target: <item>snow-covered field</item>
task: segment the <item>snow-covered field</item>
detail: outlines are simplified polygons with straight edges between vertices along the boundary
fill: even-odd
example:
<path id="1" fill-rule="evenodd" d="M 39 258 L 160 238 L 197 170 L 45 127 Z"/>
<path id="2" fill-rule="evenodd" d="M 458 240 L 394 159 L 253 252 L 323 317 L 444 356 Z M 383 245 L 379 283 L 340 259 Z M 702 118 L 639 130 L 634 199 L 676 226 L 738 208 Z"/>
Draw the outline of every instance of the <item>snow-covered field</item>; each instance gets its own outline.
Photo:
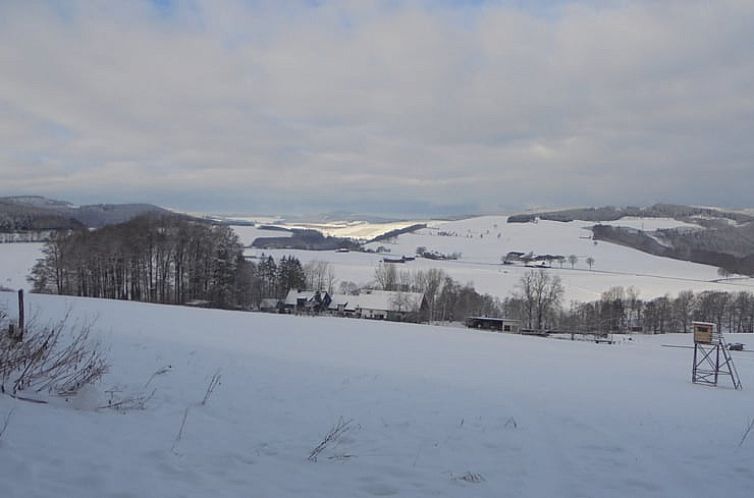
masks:
<path id="1" fill-rule="evenodd" d="M 390 250 L 389 256 L 414 255 L 418 246 L 445 254 L 461 253 L 460 260 L 442 261 L 419 259 L 399 266 L 400 271 L 440 268 L 461 283 L 472 283 L 478 291 L 504 298 L 514 291 L 519 279 L 528 269 L 521 266 L 503 266 L 500 258 L 510 251 L 568 256 L 574 254 L 580 259 L 573 269 L 568 263 L 556 265 L 549 271 L 560 276 L 565 287 L 565 302 L 599 299 L 601 293 L 614 286 L 635 287 L 644 299 L 691 290 L 754 291 L 754 279 L 735 276 L 722 281 L 715 267 L 654 256 L 623 246 L 602 242 L 595 244 L 588 229 L 594 223 L 577 221 L 566 223 L 543 221 L 537 223 L 507 224 L 505 216 L 484 216 L 469 219 L 447 222 L 432 221 L 426 229 L 400 235 L 391 242 L 384 241 L 368 244 L 373 250 L 382 245 Z M 246 249 L 247 256 L 273 255 L 277 260 L 286 255 L 295 255 L 304 263 L 315 260 L 331 262 L 337 280 L 366 284 L 374 279 L 374 271 L 383 256 L 378 254 L 352 252 Z M 0 285 L 10 288 L 28 288 L 25 276 L 40 254 L 41 244 L 0 244 Z M 610 223 L 647 230 L 687 225 L 672 219 L 626 218 Z M 249 245 L 258 237 L 287 237 L 291 232 L 263 230 L 256 227 L 236 226 L 235 230 L 244 244 Z M 596 261 L 591 271 L 585 262 L 588 256 Z"/>
<path id="2" fill-rule="evenodd" d="M 259 216 L 224 216 L 200 215 L 198 216 L 229 222 L 238 221 L 249 222 L 259 225 L 269 225 L 293 229 L 303 229 L 316 230 L 327 236 L 343 237 L 361 241 L 368 241 L 392 231 L 406 228 L 417 224 L 429 222 L 418 220 L 410 220 L 387 222 L 347 221 L 335 221 L 316 223 L 303 223 L 285 222 L 281 217 Z"/>
<path id="3" fill-rule="evenodd" d="M 0 245 L 0 287 L 4 287 L 10 289 L 28 289 L 30 286 L 26 279 L 37 260 L 42 254 L 43 243 L 5 243 Z"/>
<path id="4" fill-rule="evenodd" d="M 363 222 L 341 222 L 329 223 L 296 225 L 295 228 L 303 228 L 317 230 L 327 236 L 331 236 L 347 238 L 363 241 L 368 241 L 392 231 L 406 228 L 416 224 L 425 223 L 420 221 L 400 221 L 398 222 L 375 223 Z"/>
<path id="5" fill-rule="evenodd" d="M 293 232 L 282 230 L 277 230 L 261 229 L 255 226 L 233 226 L 232 228 L 238 236 L 242 244 L 245 246 L 251 245 L 256 238 L 265 237 L 291 237 Z"/>
<path id="6" fill-rule="evenodd" d="M 654 256 L 623 246 L 590 240 L 591 232 L 586 229 L 595 223 L 577 221 L 566 223 L 543 221 L 538 223 L 508 224 L 505 216 L 485 216 L 451 222 L 432 222 L 428 228 L 398 236 L 393 243 L 379 242 L 368 244 L 373 250 L 382 245 L 390 249 L 390 256 L 414 255 L 418 246 L 445 254 L 461 252 L 461 259 L 454 261 L 438 261 L 421 259 L 399 266 L 401 270 L 440 268 L 462 283 L 472 282 L 478 291 L 504 297 L 513 291 L 523 273 L 530 270 L 523 267 L 501 265 L 501 258 L 510 251 L 568 256 L 575 255 L 580 259 L 573 269 L 566 263 L 549 270 L 562 278 L 566 291 L 566 301 L 598 299 L 601 293 L 614 286 L 638 288 L 644 299 L 691 290 L 754 291 L 754 280 L 738 278 L 721 281 L 714 267 Z M 374 271 L 382 256 L 378 254 L 277 250 L 264 250 L 277 258 L 291 253 L 303 261 L 322 260 L 330 262 L 338 279 L 366 283 L 373 279 Z M 646 230 L 687 225 L 676 220 L 626 218 L 611 223 L 639 228 L 643 225 Z M 585 262 L 587 256 L 596 260 L 591 271 Z M 247 255 L 259 255 L 264 251 L 249 249 Z"/>
<path id="7" fill-rule="evenodd" d="M 98 337 L 109 350 L 111 371 L 96 388 L 78 398 L 42 406 L 0 396 L 0 422 L 10 410 L 14 410 L 0 445 L 0 496 L 5 497 L 354 497 L 358 496 L 537 497 L 749 497 L 754 486 L 754 434 L 738 446 L 754 410 L 754 354 L 733 352 L 745 389 L 699 387 L 690 383 L 691 349 L 661 347 L 663 344 L 690 345 L 690 336 L 640 336 L 611 345 L 516 336 L 440 327 L 330 318 L 313 318 L 197 309 L 102 300 L 31 295 L 28 302 L 40 320 L 57 318 L 70 308 L 74 317 L 97 317 Z M 109 389 L 119 390 L 118 395 L 156 391 L 144 410 L 121 412 L 94 409 L 106 403 Z M 316 463 L 306 457 L 340 418 L 352 420 L 349 433 L 323 451 Z M 204 407 L 195 405 L 203 398 L 210 376 L 220 368 L 223 381 Z M 0 306 L 13 307 L 13 293 L 0 293 Z M 191 406 L 180 442 L 174 443 L 186 409 Z M 168 365 L 171 369 L 145 386 L 154 372 Z M 754 336 L 735 337 L 752 349 Z"/>

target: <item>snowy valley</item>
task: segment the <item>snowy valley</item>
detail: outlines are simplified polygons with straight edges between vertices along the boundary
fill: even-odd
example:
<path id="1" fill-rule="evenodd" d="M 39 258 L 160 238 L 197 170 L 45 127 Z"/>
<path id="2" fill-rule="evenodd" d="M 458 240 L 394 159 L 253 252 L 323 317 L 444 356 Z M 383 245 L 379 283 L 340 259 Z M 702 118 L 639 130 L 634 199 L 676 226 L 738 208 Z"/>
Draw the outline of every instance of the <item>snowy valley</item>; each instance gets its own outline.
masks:
<path id="1" fill-rule="evenodd" d="M 4 497 L 282 496 L 508 496 L 525 497 L 748 496 L 754 484 L 754 441 L 745 434 L 752 419 L 754 364 L 749 334 L 728 337 L 747 344 L 745 351 L 733 353 L 745 390 L 737 391 L 723 381 L 718 389 L 691 384 L 692 342 L 690 334 L 626 335 L 609 344 L 474 331 L 458 326 L 414 325 L 365 320 L 278 315 L 34 294 L 27 296 L 28 311 L 37 325 L 57 321 L 68 312 L 72 324 L 93 323 L 94 339 L 105 349 L 110 369 L 98 384 L 68 398 L 36 396 L 48 403 L 39 404 L 0 395 L 0 422 L 8 420 L 0 442 L 0 481 Z M 573 268 L 567 263 L 545 270 L 561 277 L 569 299 L 593 299 L 613 285 L 634 286 L 646 297 L 684 290 L 751 290 L 752 280 L 736 276 L 722 280 L 713 267 L 652 256 L 633 249 L 591 240 L 587 222 L 506 224 L 506 217 L 486 216 L 463 220 L 429 223 L 426 228 L 367 246 L 389 248 L 389 253 L 274 250 L 275 256 L 293 254 L 305 261 L 324 260 L 331 264 L 338 279 L 367 283 L 384 255 L 413 255 L 419 246 L 442 253 L 461 252 L 459 260 L 416 259 L 401 265 L 408 269 L 439 267 L 455 278 L 500 296 L 513 291 L 527 267 L 501 264 L 501 257 L 510 251 L 579 256 Z M 28 288 L 25 278 L 42 244 L 0 244 L 0 277 L 5 288 Z M 639 228 L 678 226 L 672 219 L 627 219 L 616 222 Z M 246 245 L 270 231 L 241 226 L 233 228 Z M 0 304 L 14 319 L 15 293 L 1 292 Z M 262 251 L 246 248 L 245 255 L 261 257 Z M 583 263 L 588 256 L 596 262 L 591 270 Z M 210 390 L 213 376 L 221 382 Z"/>

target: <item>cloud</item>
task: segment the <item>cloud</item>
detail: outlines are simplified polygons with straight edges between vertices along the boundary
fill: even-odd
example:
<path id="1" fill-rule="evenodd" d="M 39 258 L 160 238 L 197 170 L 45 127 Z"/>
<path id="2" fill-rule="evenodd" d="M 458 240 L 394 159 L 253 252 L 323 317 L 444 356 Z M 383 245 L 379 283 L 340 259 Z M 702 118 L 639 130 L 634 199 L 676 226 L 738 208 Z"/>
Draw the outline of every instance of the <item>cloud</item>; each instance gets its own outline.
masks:
<path id="1" fill-rule="evenodd" d="M 349 209 L 395 214 L 424 211 L 519 209 L 535 205 L 634 204 L 662 201 L 742 206 L 750 203 L 749 185 L 754 184 L 754 54 L 754 5 L 746 1 L 692 2 L 541 2 L 527 8 L 520 2 L 287 2 L 197 1 L 70 2 L 61 7 L 57 3 L 3 2 L 0 15 L 0 193 L 43 193 L 77 201 L 144 200 L 186 208 L 267 211 Z"/>

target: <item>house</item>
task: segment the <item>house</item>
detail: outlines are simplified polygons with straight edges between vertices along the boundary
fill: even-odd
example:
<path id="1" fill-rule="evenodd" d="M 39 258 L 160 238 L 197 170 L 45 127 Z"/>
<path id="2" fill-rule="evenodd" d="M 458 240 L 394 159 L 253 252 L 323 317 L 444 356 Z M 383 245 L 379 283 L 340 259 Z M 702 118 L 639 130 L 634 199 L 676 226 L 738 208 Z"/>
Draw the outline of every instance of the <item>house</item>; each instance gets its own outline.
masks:
<path id="1" fill-rule="evenodd" d="M 419 322 L 425 319 L 428 307 L 423 293 L 395 291 L 367 290 L 355 295 L 333 294 L 329 308 L 330 312 L 337 315 L 373 319 Z"/>
<path id="2" fill-rule="evenodd" d="M 328 292 L 323 290 L 314 291 L 294 289 L 290 289 L 284 301 L 283 306 L 284 312 L 289 313 L 305 313 L 314 314 L 327 310 L 331 302 L 331 298 Z"/>
<path id="3" fill-rule="evenodd" d="M 520 333 L 520 321 L 518 320 L 504 318 L 486 317 L 468 317 L 465 322 L 467 327 L 488 330 L 494 330 L 503 332 Z"/>
<path id="4" fill-rule="evenodd" d="M 355 307 L 358 299 L 358 296 L 346 294 L 333 294 L 331 297 L 331 301 L 328 307 L 328 311 L 335 316 L 342 316 L 353 317 L 356 311 Z"/>
<path id="5" fill-rule="evenodd" d="M 525 253 L 517 251 L 511 251 L 506 254 L 503 260 L 503 264 L 507 265 L 511 265 L 515 263 L 521 262 L 523 257 L 525 256 Z"/>

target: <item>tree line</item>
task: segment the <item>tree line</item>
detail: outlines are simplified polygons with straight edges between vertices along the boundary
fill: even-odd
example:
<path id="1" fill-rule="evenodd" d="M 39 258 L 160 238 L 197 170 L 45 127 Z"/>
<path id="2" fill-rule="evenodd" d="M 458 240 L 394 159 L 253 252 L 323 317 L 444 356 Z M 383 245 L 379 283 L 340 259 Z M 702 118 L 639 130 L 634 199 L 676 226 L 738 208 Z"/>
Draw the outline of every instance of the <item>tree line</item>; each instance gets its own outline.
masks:
<path id="1" fill-rule="evenodd" d="M 257 263 L 244 259 L 241 242 L 230 227 L 203 223 L 169 215 L 145 215 L 124 223 L 91 231 L 83 230 L 53 235 L 43 249 L 43 255 L 33 267 L 30 277 L 35 292 L 173 304 L 202 303 L 212 307 L 249 309 L 266 297 L 282 297 L 292 288 L 305 288 L 307 278 L 304 267 L 295 257 L 283 257 L 278 263 L 270 256 L 263 256 Z"/>
<path id="2" fill-rule="evenodd" d="M 395 264 L 380 262 L 375 269 L 373 286 L 379 289 L 391 291 L 420 292 L 424 294 L 428 307 L 427 321 L 462 321 L 469 316 L 476 315 L 497 316 L 503 312 L 502 304 L 499 299 L 488 294 L 481 294 L 475 290 L 471 283 L 462 284 L 456 281 L 442 270 L 434 268 L 412 272 L 407 270 L 399 271 Z M 344 282 L 341 286 L 341 290 L 347 292 L 354 292 L 356 287 L 352 284 Z"/>
<path id="3" fill-rule="evenodd" d="M 754 294 L 748 291 L 730 292 L 708 290 L 697 293 L 689 290 L 681 292 L 674 297 L 668 295 L 642 301 L 635 289 L 629 288 L 615 287 L 603 293 L 601 299 L 587 303 L 574 303 L 567 312 L 564 312 L 563 321 L 566 325 L 590 329 L 602 328 L 607 331 L 624 331 L 629 330 L 650 333 L 691 332 L 692 321 L 715 323 L 720 331 L 731 333 L 754 333 Z"/>
<path id="4" fill-rule="evenodd" d="M 541 270 L 532 270 L 521 278 L 513 295 L 502 301 L 502 315 L 521 320 L 524 327 L 531 329 L 594 332 L 633 332 L 656 333 L 691 332 L 691 323 L 695 321 L 715 323 L 720 331 L 732 333 L 754 333 L 754 294 L 748 291 L 730 292 L 708 290 L 697 293 L 689 290 L 681 292 L 674 297 L 668 295 L 650 299 L 641 299 L 636 288 L 614 287 L 602 293 L 600 299 L 589 302 L 572 302 L 567 308 L 562 304 L 563 288 L 559 278 Z"/>

